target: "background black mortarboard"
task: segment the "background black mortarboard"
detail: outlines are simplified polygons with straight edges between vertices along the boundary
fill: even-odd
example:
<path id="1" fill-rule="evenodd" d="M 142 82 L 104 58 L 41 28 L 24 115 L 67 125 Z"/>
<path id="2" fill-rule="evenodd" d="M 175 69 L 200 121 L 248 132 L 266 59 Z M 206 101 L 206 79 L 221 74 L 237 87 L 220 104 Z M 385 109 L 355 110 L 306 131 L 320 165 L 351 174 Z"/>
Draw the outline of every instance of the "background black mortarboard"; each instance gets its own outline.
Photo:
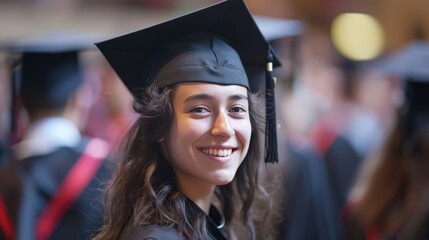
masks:
<path id="1" fill-rule="evenodd" d="M 82 79 L 78 56 L 78 52 L 94 48 L 93 42 L 100 39 L 94 35 L 86 35 L 75 33 L 53 33 L 48 35 L 12 41 L 14 42 L 0 44 L 0 50 L 10 53 L 22 55 L 13 66 L 18 67 L 19 72 L 15 71 L 19 77 L 18 81 L 20 86 L 24 92 L 35 90 L 32 92 L 41 91 L 49 95 L 59 95 L 66 92 L 71 91 L 79 85 Z"/>
<path id="2" fill-rule="evenodd" d="M 406 127 L 406 131 L 407 135 L 413 134 L 423 127 L 429 127 L 429 42 L 419 41 L 412 41 L 402 48 L 391 54 L 386 56 L 377 63 L 377 68 L 386 73 L 398 76 L 403 82 L 405 99 L 404 97 L 403 111 Z"/>
<path id="3" fill-rule="evenodd" d="M 277 162 L 277 151 L 274 95 L 271 71 L 267 71 L 267 62 L 270 62 L 271 66 L 281 66 L 276 56 L 271 53 L 271 47 L 261 32 L 251 14 L 242 0 L 231 0 L 221 2 L 202 9 L 162 23 L 148 28 L 102 42 L 96 44 L 121 79 L 134 96 L 139 99 L 140 89 L 150 85 L 154 79 L 151 73 L 155 67 L 149 69 L 144 67 L 151 64 L 154 57 L 165 43 L 192 33 L 213 33 L 219 35 L 238 52 L 248 77 L 251 91 L 263 90 L 265 88 L 266 94 L 267 115 L 266 140 L 266 162 Z M 266 87 L 263 85 L 266 80 Z"/>
<path id="4" fill-rule="evenodd" d="M 84 50 L 95 49 L 93 42 L 97 41 L 102 37 L 95 35 L 70 32 L 44 34 L 41 36 L 17 39 L 11 42 L 4 42 L 0 43 L 0 50 L 10 54 L 19 56 L 13 66 L 12 84 L 11 133 L 11 145 L 16 141 L 17 119 L 15 119 L 17 114 L 17 108 L 15 100 L 15 95 L 19 92 L 22 94 L 34 94 L 50 101 L 54 102 L 75 91 L 82 81 L 82 75 L 79 62 L 79 52 Z"/>

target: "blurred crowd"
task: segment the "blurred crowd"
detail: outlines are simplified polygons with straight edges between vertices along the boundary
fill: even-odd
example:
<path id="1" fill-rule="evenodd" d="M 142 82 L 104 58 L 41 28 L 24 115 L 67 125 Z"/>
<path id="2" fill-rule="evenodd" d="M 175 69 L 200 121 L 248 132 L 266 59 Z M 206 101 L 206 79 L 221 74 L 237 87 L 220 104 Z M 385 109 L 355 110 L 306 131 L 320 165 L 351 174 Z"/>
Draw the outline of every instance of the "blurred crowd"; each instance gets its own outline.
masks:
<path id="1" fill-rule="evenodd" d="M 273 40 L 273 45 L 284 66 L 275 72 L 277 79 L 276 90 L 279 150 L 280 160 L 278 165 L 266 167 L 267 185 L 271 185 L 273 203 L 273 229 L 281 239 L 429 239 L 429 103 L 429 69 L 429 49 L 429 15 L 425 12 L 429 7 L 429 0 L 378 0 L 374 1 L 340 0 L 246 0 L 249 10 L 256 15 L 298 20 L 305 26 L 302 34 Z M 184 0 L 152 0 L 102 1 L 52 0 L 12 1 L 0 0 L 0 135 L 0 164 L 6 166 L 16 153 L 16 144 L 22 141 L 31 125 L 31 118 L 18 99 L 13 68 L 19 60 L 19 55 L 10 49 L 20 40 L 52 33 L 62 33 L 82 35 L 94 34 L 96 41 L 121 33 L 138 29 L 182 12 L 217 2 L 213 0 L 198 1 Z M 79 53 L 84 79 L 76 93 L 75 114 L 70 118 L 82 135 L 103 140 L 110 148 L 113 157 L 117 145 L 135 119 L 131 107 L 131 96 L 108 64 L 94 46 Z M 383 37 L 381 50 L 371 58 L 360 60 L 344 55 L 333 41 L 332 24 L 339 14 L 358 13 L 370 15 L 380 24 Z M 407 48 L 417 41 L 423 45 L 414 52 L 426 54 L 426 58 L 408 58 Z M 47 11 L 60 18 L 57 24 L 42 17 Z M 14 13 L 6 23 L 1 13 L 8 8 Z M 30 23 L 32 10 L 35 18 L 50 26 L 36 26 L 37 21 Z M 4 176 L 0 176 L 0 181 L 12 181 Z M 420 69 L 413 71 L 413 66 L 422 65 Z M 398 66 L 410 66 L 407 70 Z M 371 37 L 363 34 L 362 39 Z"/>

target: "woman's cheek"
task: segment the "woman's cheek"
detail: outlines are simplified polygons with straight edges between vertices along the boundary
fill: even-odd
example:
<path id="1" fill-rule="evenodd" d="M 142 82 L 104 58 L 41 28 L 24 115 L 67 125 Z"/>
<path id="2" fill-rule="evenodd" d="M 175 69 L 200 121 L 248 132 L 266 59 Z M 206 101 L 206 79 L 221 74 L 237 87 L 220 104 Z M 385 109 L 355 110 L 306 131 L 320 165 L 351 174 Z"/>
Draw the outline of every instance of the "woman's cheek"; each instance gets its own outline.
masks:
<path id="1" fill-rule="evenodd" d="M 250 121 L 247 121 L 243 122 L 239 122 L 238 125 L 237 123 L 235 128 L 236 130 L 236 135 L 246 151 L 247 152 L 250 142 L 252 130 Z"/>

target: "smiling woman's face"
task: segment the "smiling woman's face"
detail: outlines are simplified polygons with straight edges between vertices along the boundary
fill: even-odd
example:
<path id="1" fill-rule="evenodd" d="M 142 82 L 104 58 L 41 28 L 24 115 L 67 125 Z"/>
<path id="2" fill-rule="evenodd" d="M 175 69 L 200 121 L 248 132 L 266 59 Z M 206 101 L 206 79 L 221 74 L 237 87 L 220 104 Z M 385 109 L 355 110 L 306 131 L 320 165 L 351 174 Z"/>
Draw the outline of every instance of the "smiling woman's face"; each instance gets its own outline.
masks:
<path id="1" fill-rule="evenodd" d="M 205 83 L 186 83 L 177 85 L 174 91 L 173 98 L 174 115 L 171 128 L 168 136 L 167 145 L 171 163 L 176 173 L 180 187 L 188 183 L 214 186 L 227 184 L 232 181 L 238 168 L 246 155 L 248 150 L 252 131 L 249 113 L 249 105 L 247 89 L 237 85 L 220 85 Z"/>

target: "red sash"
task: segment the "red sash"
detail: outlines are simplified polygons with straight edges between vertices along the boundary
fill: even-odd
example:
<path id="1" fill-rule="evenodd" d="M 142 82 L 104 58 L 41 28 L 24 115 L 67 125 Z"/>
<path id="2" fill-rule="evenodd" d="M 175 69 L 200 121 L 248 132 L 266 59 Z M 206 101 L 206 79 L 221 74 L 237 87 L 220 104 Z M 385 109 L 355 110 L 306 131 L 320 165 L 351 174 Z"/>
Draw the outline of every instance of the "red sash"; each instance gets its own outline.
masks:
<path id="1" fill-rule="evenodd" d="M 370 231 L 366 232 L 366 238 L 364 239 L 369 240 L 375 240 L 379 239 L 379 232 L 376 228 L 372 228 Z"/>
<path id="2" fill-rule="evenodd" d="M 75 201 L 91 180 L 95 174 L 108 153 L 108 147 L 106 143 L 99 139 L 92 139 L 88 144 L 84 152 L 69 172 L 59 187 L 59 189 L 43 211 L 36 224 L 36 240 L 44 240 L 48 239 L 63 216 L 67 211 L 68 207 Z"/>
<path id="3" fill-rule="evenodd" d="M 11 240 L 15 238 L 14 232 L 14 228 L 13 223 L 9 214 L 4 203 L 3 199 L 0 194 L 0 229 L 3 233 L 5 237 L 7 240 Z"/>

